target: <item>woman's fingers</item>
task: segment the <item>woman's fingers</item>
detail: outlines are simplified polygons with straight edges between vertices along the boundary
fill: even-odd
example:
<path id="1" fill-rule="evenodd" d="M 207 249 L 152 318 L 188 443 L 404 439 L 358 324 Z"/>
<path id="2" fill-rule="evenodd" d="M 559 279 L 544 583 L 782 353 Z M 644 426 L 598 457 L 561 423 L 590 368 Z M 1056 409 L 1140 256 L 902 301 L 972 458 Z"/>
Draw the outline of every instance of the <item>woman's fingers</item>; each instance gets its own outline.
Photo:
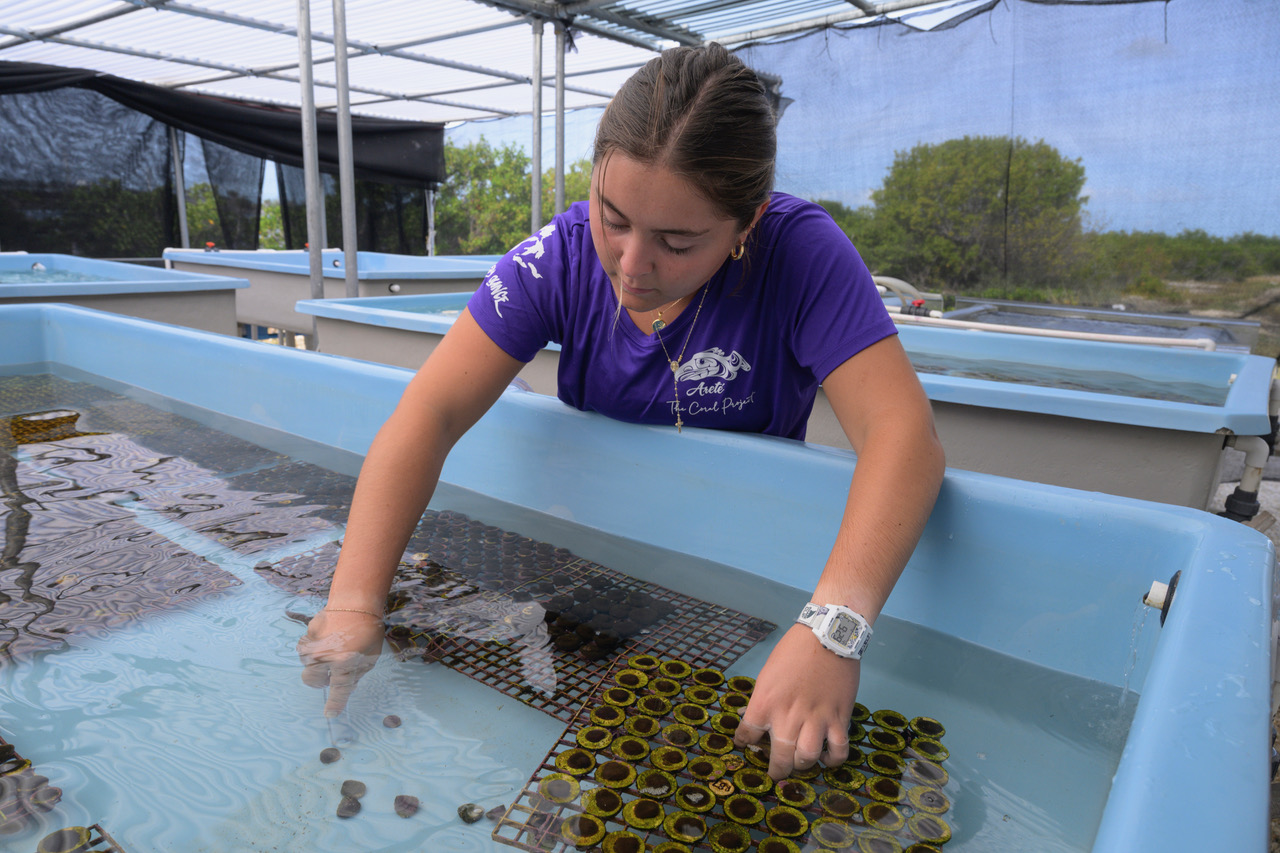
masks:
<path id="1" fill-rule="evenodd" d="M 325 717 L 336 717 L 343 711 L 361 676 L 372 667 L 377 659 L 360 653 L 356 653 L 329 667 L 328 686 L 329 690 L 324 710 Z"/>
<path id="2" fill-rule="evenodd" d="M 362 619 L 342 619 L 332 620 L 323 612 L 309 624 L 307 633 L 298 641 L 297 650 L 303 665 L 301 679 L 308 687 L 329 689 L 324 709 L 325 716 L 334 717 L 341 713 L 360 678 L 373 667 L 381 652 L 383 641 L 382 624 L 356 614 Z"/>

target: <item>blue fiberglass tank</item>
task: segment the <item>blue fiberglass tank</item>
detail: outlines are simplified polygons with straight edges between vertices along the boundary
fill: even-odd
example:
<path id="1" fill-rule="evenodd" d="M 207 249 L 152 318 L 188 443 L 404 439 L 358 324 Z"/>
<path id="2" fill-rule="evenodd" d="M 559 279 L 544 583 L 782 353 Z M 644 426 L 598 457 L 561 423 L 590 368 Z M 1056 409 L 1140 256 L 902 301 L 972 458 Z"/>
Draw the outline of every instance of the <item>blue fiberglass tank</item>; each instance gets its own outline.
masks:
<path id="1" fill-rule="evenodd" d="M 1256 343 L 1260 328 L 1260 322 L 1173 314 L 1153 314 L 1124 310 L 1055 305 L 959 297 L 956 301 L 956 308 L 944 314 L 945 319 L 1032 329 L 1042 329 L 1106 335 L 1163 338 L 1172 342 L 1199 339 L 1210 340 L 1218 351 L 1249 352 Z"/>
<path id="2" fill-rule="evenodd" d="M 1108 853 L 1264 849 L 1268 812 L 1274 549 L 1262 533 L 1201 511 L 950 470 L 919 546 L 885 608 L 862 667 L 861 702 L 944 721 L 951 853 L 1038 850 Z M 321 696 L 300 683 L 293 647 L 301 629 L 284 611 L 314 612 L 323 599 L 286 592 L 267 579 L 341 539 L 341 522 L 305 496 L 301 479 L 285 477 L 262 499 L 310 526 L 240 553 L 226 526 L 201 526 L 188 488 L 178 489 L 167 512 L 140 496 L 161 460 L 137 450 L 134 492 L 65 482 L 64 465 L 94 448 L 130 446 L 126 437 L 86 429 L 81 437 L 11 450 L 17 488 L 40 491 L 44 502 L 24 504 L 33 532 L 61 497 L 77 510 L 133 518 L 174 561 L 195 554 L 236 582 L 197 602 L 141 607 L 38 658 L 0 663 L 6 737 L 63 793 L 55 812 L 10 839 L 23 850 L 57 826 L 100 824 L 131 851 L 250 848 L 505 850 L 534 809 L 506 811 L 502 824 L 464 824 L 452 815 L 467 800 L 489 807 L 525 804 L 566 729 L 563 721 L 458 672 L 460 662 L 383 659 L 362 682 L 336 732 L 320 716 Z M 530 537 L 646 582 L 778 625 L 788 625 L 816 580 L 841 515 L 855 458 L 845 451 L 766 437 L 634 426 L 575 411 L 546 396 L 510 389 L 455 447 L 432 506 Z M 0 384 L 44 374 L 105 389 L 257 442 L 259 462 L 230 476 L 270 466 L 282 454 L 350 476 L 410 378 L 410 370 L 260 344 L 67 306 L 0 306 Z M 69 605 L 117 561 L 121 539 L 31 587 L 54 607 Z M 362 814 L 345 822 L 333 816 L 345 778 L 368 784 Z M 1150 584 L 1180 576 L 1166 619 L 1138 602 Z M 754 676 L 777 635 L 743 651 L 725 673 Z M 202 495 L 226 493 L 227 483 L 206 466 L 188 465 Z M 412 821 L 396 816 L 391 799 L 406 792 L 422 798 L 423 811 Z M 0 612 L 37 613 L 21 595 L 10 595 Z M 316 755 L 340 739 L 342 760 L 326 765 Z M 20 560 L 57 562 L 56 554 L 30 550 Z M 508 642 L 495 637 L 488 653 L 502 654 Z"/>
<path id="3" fill-rule="evenodd" d="M 952 467 L 1205 509 L 1216 496 L 1225 435 L 1269 435 L 1272 360 L 1239 352 L 1217 352 L 903 325 L 898 333 L 933 404 L 939 432 Z M 419 366 L 465 306 L 469 293 L 357 299 L 302 300 L 296 310 L 315 317 L 327 352 L 410 368 Z M 819 394 L 809 424 L 808 441 L 847 449 L 848 444 L 824 395 Z M 537 392 L 555 395 L 558 348 L 553 345 L 540 352 L 520 375 Z"/>
<path id="4" fill-rule="evenodd" d="M 86 258 L 64 254 L 15 252 L 0 254 L 0 304 L 55 302 L 71 304 L 226 334 L 236 334 L 235 305 L 236 291 L 248 287 L 246 280 L 223 273 L 213 275 L 162 269 L 135 264 Z"/>
<path id="5" fill-rule="evenodd" d="M 251 286 L 237 295 L 236 309 L 238 323 L 310 334 L 311 319 L 294 311 L 295 302 L 312 297 L 309 252 L 301 250 L 275 251 L 165 249 L 164 262 L 178 270 L 236 276 L 248 280 Z M 415 256 L 361 251 L 357 253 L 358 297 L 473 291 L 498 256 Z M 345 297 L 345 252 L 328 248 L 322 254 L 323 289 L 325 298 Z"/>

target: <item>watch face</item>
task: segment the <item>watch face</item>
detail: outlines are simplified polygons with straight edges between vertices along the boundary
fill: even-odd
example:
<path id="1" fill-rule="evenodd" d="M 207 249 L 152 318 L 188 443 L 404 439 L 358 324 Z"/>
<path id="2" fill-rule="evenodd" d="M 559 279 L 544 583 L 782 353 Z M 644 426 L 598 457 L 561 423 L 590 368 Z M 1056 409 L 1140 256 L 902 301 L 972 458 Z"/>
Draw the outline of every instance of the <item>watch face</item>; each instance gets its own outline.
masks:
<path id="1" fill-rule="evenodd" d="M 855 645 L 858 634 L 858 623 L 853 619 L 842 613 L 836 613 L 830 624 L 827 634 L 829 639 L 845 648 L 850 649 Z"/>

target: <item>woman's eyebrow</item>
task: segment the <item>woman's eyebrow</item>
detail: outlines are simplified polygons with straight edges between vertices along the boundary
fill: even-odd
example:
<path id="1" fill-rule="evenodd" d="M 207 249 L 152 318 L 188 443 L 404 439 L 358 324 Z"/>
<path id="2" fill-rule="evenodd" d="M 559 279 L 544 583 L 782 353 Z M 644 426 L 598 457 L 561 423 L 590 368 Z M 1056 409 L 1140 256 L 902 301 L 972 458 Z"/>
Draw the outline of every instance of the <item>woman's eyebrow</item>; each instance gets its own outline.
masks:
<path id="1" fill-rule="evenodd" d="M 660 228 L 653 229 L 655 233 L 693 238 L 699 237 L 708 233 L 712 229 L 699 230 L 676 228 Z M 623 220 L 630 221 L 630 218 L 606 197 L 601 193 L 599 196 L 601 203 L 606 207 L 614 214 Z"/>

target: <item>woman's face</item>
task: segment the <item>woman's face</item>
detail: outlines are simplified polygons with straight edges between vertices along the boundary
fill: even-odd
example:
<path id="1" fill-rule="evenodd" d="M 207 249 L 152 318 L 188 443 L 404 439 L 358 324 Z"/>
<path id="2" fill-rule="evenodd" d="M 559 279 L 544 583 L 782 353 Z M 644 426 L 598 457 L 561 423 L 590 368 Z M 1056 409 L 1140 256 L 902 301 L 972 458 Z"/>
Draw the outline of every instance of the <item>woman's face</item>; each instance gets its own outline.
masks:
<path id="1" fill-rule="evenodd" d="M 623 306 L 634 311 L 652 311 L 691 294 L 708 281 L 746 232 L 734 220 L 722 218 L 709 202 L 695 192 L 686 181 L 662 167 L 645 166 L 621 153 L 608 153 L 591 177 L 590 222 L 595 251 Z"/>

